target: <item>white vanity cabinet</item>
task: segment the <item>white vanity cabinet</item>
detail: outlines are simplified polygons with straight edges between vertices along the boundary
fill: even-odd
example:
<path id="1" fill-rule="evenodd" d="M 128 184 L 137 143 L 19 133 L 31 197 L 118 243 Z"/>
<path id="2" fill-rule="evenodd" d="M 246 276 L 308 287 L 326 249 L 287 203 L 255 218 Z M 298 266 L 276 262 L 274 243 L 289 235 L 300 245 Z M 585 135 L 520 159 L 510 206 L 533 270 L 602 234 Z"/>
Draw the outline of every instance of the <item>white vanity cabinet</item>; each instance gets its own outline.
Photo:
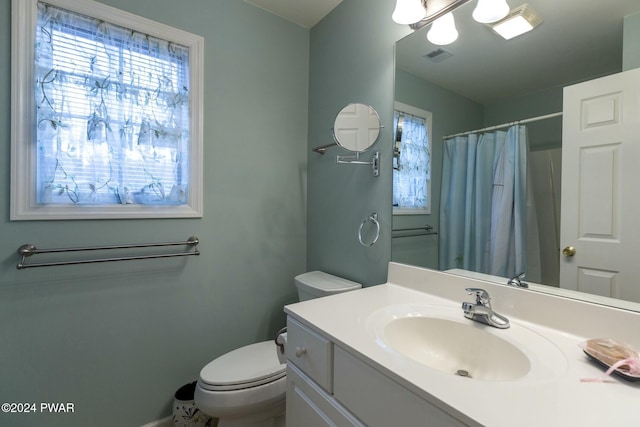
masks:
<path id="1" fill-rule="evenodd" d="M 447 427 L 462 427 L 466 425 L 409 390 L 311 328 L 301 324 L 290 316 L 288 320 L 287 367 L 287 427 L 362 426 L 377 427 L 404 426 Z"/>
<path id="2" fill-rule="evenodd" d="M 587 359 L 580 346 L 587 338 L 614 336 L 639 349 L 640 312 L 619 309 L 535 291 L 518 289 L 487 281 L 390 262 L 388 283 L 284 306 L 289 320 L 288 351 L 287 427 L 361 426 L 376 427 L 446 427 L 637 426 L 637 413 L 627 410 L 638 403 L 638 388 L 613 378 L 599 385 L 582 380 L 601 377 L 603 369 Z M 485 355 L 491 350 L 493 372 L 503 373 L 523 362 L 512 352 L 505 360 L 501 345 L 490 344 L 485 333 L 494 335 L 515 348 L 529 359 L 529 369 L 503 379 L 464 378 L 453 374 L 448 366 L 432 365 L 410 356 L 430 351 L 425 342 L 443 350 L 452 349 L 450 357 Z M 459 298 L 466 298 L 466 288 L 483 288 L 490 294 L 500 312 L 512 320 L 512 327 L 504 331 L 464 319 Z M 419 334 L 404 333 L 416 327 L 446 331 L 440 343 Z M 465 332 L 446 328 L 434 318 L 470 327 Z M 404 319 L 422 317 L 424 321 L 405 324 Z M 474 350 L 457 345 L 462 342 L 472 344 Z M 386 330 L 396 320 L 396 327 Z"/>

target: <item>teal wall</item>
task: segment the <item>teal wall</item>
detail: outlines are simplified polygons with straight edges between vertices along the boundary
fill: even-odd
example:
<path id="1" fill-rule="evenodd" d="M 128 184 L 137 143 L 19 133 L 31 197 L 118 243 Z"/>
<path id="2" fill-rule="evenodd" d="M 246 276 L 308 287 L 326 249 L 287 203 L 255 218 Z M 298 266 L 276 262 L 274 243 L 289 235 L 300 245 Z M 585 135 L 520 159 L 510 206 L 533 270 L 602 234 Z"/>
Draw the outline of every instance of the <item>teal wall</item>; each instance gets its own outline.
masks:
<path id="1" fill-rule="evenodd" d="M 169 415 L 175 389 L 197 378 L 200 369 L 212 359 L 233 348 L 272 337 L 285 321 L 281 306 L 296 300 L 292 277 L 306 270 L 306 182 L 309 57 L 309 31 L 239 0 L 103 0 L 108 4 L 203 36 L 205 40 L 204 155 L 204 218 L 198 219 L 9 222 L 11 1 L 0 0 L 0 126 L 2 183 L 0 193 L 0 402 L 74 402 L 75 414 L 0 414 L 0 425 L 15 427 L 47 426 L 82 427 L 138 426 Z M 17 247 L 29 242 L 43 248 L 185 240 L 190 234 L 200 237 L 200 257 L 192 257 L 35 269 L 16 271 Z"/>
<path id="2" fill-rule="evenodd" d="M 337 8 L 311 30 L 309 108 L 307 250 L 307 262 L 309 270 L 320 269 L 368 285 L 384 283 L 387 277 L 387 265 L 391 257 L 391 163 L 392 153 L 391 140 L 393 107 L 394 43 L 411 31 L 408 27 L 396 24 L 390 19 L 395 3 L 388 0 L 344 0 Z M 336 155 L 350 154 L 339 147 L 330 147 L 325 155 L 310 151 L 314 147 L 325 145 L 332 142 L 331 130 L 337 112 L 349 102 L 362 102 L 373 106 L 378 112 L 384 126 L 378 143 L 361 158 L 368 161 L 376 150 L 381 152 L 381 173 L 379 177 L 373 177 L 368 166 L 336 164 Z M 382 229 L 378 242 L 371 247 L 363 247 L 358 241 L 358 227 L 373 212 L 377 212 Z"/>
<path id="3" fill-rule="evenodd" d="M 623 53 L 623 70 L 625 71 L 640 67 L 640 12 L 633 14 L 625 17 L 624 21 L 623 40 L 624 38 Z"/>
<path id="4" fill-rule="evenodd" d="M 563 87 L 556 87 L 517 97 L 484 107 L 484 126 L 491 126 L 529 118 L 537 117 L 554 113 L 561 112 L 563 108 Z M 560 148 L 562 144 L 562 117 L 557 117 L 527 124 L 529 145 L 532 151 L 554 148 Z"/>

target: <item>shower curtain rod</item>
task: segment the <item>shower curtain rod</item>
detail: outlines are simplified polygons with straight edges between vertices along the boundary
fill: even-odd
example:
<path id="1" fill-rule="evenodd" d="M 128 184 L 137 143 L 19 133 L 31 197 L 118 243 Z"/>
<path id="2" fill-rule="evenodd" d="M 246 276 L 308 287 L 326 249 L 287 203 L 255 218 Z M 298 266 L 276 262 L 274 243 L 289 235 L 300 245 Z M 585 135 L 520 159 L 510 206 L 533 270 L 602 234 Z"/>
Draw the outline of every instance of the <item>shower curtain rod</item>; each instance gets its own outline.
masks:
<path id="1" fill-rule="evenodd" d="M 524 124 L 561 116 L 564 113 L 559 112 L 526 119 L 511 122 L 479 129 L 460 133 L 446 136 L 442 139 L 448 139 L 460 136 L 464 136 L 469 135 L 474 133 L 478 133 L 495 130 L 519 124 Z"/>

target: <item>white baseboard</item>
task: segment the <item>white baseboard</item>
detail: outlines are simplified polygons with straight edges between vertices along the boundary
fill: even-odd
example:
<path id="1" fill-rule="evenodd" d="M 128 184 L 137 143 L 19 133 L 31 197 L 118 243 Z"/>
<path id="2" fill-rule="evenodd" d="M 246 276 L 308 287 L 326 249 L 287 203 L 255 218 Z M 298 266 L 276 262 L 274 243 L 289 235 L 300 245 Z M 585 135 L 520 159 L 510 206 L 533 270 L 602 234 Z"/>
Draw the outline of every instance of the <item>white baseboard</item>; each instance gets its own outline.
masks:
<path id="1" fill-rule="evenodd" d="M 173 427 L 173 418 L 172 416 L 168 416 L 168 417 L 148 423 L 140 427 Z"/>

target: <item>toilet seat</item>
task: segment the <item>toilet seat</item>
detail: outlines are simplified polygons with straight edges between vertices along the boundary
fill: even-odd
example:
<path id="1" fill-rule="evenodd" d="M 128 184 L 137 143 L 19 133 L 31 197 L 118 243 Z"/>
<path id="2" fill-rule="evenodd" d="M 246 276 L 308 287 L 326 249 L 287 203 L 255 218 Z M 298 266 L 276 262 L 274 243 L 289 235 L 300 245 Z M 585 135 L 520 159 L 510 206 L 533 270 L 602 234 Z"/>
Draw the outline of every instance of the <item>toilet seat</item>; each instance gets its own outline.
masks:
<path id="1" fill-rule="evenodd" d="M 217 358 L 205 366 L 200 373 L 199 384 L 203 389 L 211 391 L 228 391 L 239 390 L 254 387 L 276 381 L 286 376 L 286 364 L 281 364 L 277 355 L 277 347 L 272 340 L 249 345 L 236 349 Z"/>

